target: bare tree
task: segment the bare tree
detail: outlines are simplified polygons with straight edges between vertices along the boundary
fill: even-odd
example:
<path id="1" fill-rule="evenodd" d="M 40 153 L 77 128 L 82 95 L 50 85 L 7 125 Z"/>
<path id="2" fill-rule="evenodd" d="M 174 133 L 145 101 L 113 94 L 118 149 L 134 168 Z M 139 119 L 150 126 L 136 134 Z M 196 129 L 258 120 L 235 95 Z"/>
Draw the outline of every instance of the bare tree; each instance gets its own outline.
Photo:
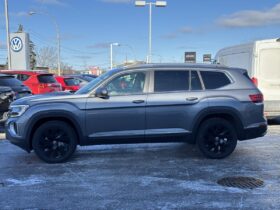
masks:
<path id="1" fill-rule="evenodd" d="M 56 48 L 50 47 L 42 47 L 44 48 L 40 48 L 37 52 L 37 66 L 43 67 L 47 67 L 51 69 L 57 69 L 57 52 Z M 61 62 L 61 68 L 62 72 L 61 73 L 71 72 L 73 71 L 73 67 L 68 64 L 64 62 Z"/>
<path id="2" fill-rule="evenodd" d="M 56 48 L 52 47 L 43 47 L 38 50 L 36 54 L 37 54 L 37 66 L 46 67 L 48 67 L 52 69 L 56 69 L 57 67 L 57 55 Z"/>

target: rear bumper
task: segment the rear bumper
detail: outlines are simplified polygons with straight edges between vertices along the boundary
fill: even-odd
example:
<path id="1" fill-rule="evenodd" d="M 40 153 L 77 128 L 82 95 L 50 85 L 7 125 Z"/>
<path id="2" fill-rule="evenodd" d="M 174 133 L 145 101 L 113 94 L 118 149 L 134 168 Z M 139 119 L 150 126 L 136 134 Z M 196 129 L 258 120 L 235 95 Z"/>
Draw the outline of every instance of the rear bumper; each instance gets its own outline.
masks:
<path id="1" fill-rule="evenodd" d="M 238 140 L 244 141 L 242 140 L 256 139 L 254 138 L 264 137 L 262 136 L 266 135 L 267 131 L 267 123 L 265 122 L 263 123 L 256 124 L 253 126 L 251 126 L 244 129 L 242 133 L 241 138 Z"/>

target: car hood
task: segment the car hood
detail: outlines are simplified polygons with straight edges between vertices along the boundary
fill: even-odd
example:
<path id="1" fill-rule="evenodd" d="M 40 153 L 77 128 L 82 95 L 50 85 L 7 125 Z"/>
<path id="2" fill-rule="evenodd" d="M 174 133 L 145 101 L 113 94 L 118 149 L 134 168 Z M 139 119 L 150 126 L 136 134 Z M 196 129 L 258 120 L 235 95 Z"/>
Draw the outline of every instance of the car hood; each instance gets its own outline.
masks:
<path id="1" fill-rule="evenodd" d="M 4 86 L 0 86 L 0 93 L 11 91 L 13 90 L 9 87 Z"/>
<path id="2" fill-rule="evenodd" d="M 83 95 L 75 95 L 71 93 L 67 92 L 53 92 L 55 93 L 51 93 L 40 95 L 36 95 L 24 97 L 13 102 L 11 105 L 31 105 L 40 103 L 44 103 L 58 101 L 66 101 L 72 99 L 80 98 L 84 98 L 87 96 Z"/>

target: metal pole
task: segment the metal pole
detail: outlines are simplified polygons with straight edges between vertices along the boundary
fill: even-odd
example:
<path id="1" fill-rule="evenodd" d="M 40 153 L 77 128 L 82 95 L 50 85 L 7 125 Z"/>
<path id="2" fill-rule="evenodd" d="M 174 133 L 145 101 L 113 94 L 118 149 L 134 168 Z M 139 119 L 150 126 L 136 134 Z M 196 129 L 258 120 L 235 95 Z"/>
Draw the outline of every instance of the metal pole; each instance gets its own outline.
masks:
<path id="1" fill-rule="evenodd" d="M 61 73 L 61 64 L 60 51 L 61 51 L 60 44 L 60 35 L 61 34 L 57 33 L 57 46 L 58 50 L 57 48 L 58 52 L 58 74 L 60 77 Z"/>
<path id="2" fill-rule="evenodd" d="M 149 46 L 148 59 L 148 63 L 151 63 L 152 61 L 152 4 L 151 2 L 147 4 L 149 4 Z"/>
<path id="3" fill-rule="evenodd" d="M 7 52 L 8 56 L 7 54 L 8 60 L 8 69 L 11 69 L 11 58 L 10 43 L 10 38 L 9 23 L 8 5 L 8 1 L 6 0 L 5 1 L 5 11 L 6 25 L 6 29 L 7 45 Z"/>
<path id="4" fill-rule="evenodd" d="M 51 17 L 52 20 L 54 24 L 56 29 L 57 39 L 57 62 L 58 74 L 60 77 L 61 73 L 61 58 L 60 54 L 61 50 L 60 45 L 60 32 L 58 24 L 54 16 L 53 16 L 48 13 L 42 13 L 48 15 L 50 17 Z"/>
<path id="5" fill-rule="evenodd" d="M 110 69 L 113 69 L 113 44 L 110 44 Z"/>

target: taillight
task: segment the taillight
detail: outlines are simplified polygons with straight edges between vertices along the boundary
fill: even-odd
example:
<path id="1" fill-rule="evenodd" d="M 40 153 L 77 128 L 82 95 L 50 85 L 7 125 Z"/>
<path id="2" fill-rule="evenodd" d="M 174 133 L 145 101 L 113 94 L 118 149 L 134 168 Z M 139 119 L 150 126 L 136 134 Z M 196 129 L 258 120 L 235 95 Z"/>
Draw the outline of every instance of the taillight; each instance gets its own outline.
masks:
<path id="1" fill-rule="evenodd" d="M 249 95 L 250 98 L 253 103 L 262 103 L 263 101 L 263 94 L 259 93 L 261 94 L 257 94 Z"/>
<path id="2" fill-rule="evenodd" d="M 47 86 L 47 84 L 41 83 L 40 85 L 39 83 L 39 88 L 46 88 Z"/>
<path id="3" fill-rule="evenodd" d="M 252 77 L 251 81 L 257 86 L 258 86 L 258 79 L 256 77 Z"/>

